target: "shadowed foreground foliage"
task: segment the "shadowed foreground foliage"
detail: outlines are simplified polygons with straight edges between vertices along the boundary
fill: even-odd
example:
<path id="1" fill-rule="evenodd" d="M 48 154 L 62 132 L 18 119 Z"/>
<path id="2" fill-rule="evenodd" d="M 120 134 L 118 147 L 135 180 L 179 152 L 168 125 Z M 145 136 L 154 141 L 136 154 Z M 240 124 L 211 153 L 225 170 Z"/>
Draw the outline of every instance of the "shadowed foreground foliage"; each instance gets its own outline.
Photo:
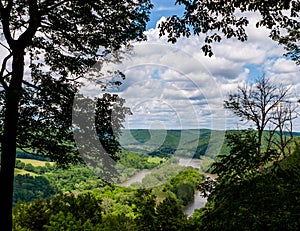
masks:
<path id="1" fill-rule="evenodd" d="M 175 198 L 167 197 L 163 202 L 156 206 L 156 197 L 151 192 L 151 190 L 140 190 L 135 193 L 134 203 L 136 208 L 133 215 L 122 213 L 111 213 L 107 214 L 103 213 L 103 207 L 102 200 L 98 198 L 95 194 L 80 194 L 76 196 L 72 194 L 59 195 L 50 200 L 44 200 L 38 199 L 28 204 L 18 204 L 14 210 L 14 230 L 96 230 L 170 230 L 184 230 L 187 220 Z"/>
<path id="2" fill-rule="evenodd" d="M 227 176 L 227 178 L 223 178 L 216 186 L 215 190 L 209 197 L 209 201 L 206 206 L 195 213 L 191 221 L 193 230 L 286 230 L 299 230 L 300 224 L 300 201 L 299 203 L 300 193 L 299 189 L 300 187 L 300 149 L 298 148 L 294 153 L 283 160 L 280 163 L 276 162 L 268 168 L 262 173 L 253 170 L 242 178 L 240 177 L 234 178 L 238 175 Z"/>
<path id="3" fill-rule="evenodd" d="M 300 226 L 300 205 L 299 201 L 300 195 L 300 149 L 298 148 L 291 155 L 279 162 L 277 161 L 265 168 L 264 172 L 260 173 L 255 167 L 231 175 L 224 172 L 225 178 L 222 178 L 209 197 L 209 201 L 204 208 L 197 210 L 189 220 L 182 212 L 179 199 L 170 194 L 159 204 L 156 197 L 151 190 L 138 190 L 104 186 L 91 193 L 58 195 L 52 199 L 45 200 L 39 199 L 27 204 L 17 204 L 14 210 L 14 230 L 136 230 L 210 230 L 298 230 Z M 174 183 L 178 177 L 170 181 Z M 248 144 L 245 150 L 249 148 Z"/>

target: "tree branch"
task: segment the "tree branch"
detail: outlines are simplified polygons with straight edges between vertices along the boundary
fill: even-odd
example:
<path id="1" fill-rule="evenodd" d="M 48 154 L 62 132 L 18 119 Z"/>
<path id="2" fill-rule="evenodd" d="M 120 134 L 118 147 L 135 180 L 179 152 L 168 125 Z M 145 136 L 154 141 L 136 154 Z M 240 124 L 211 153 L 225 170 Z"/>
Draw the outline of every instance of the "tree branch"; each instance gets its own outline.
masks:
<path id="1" fill-rule="evenodd" d="M 3 79 L 3 75 L 6 68 L 7 61 L 12 57 L 12 53 L 11 52 L 8 56 L 3 59 L 2 66 L 0 73 L 0 78 Z"/>
<path id="2" fill-rule="evenodd" d="M 0 73 L 0 82 L 5 89 L 8 87 L 5 81 L 3 80 L 5 79 L 3 75 L 6 68 L 7 61 L 12 57 L 12 53 L 11 52 L 8 56 L 3 59 L 2 65 Z"/>
<path id="3" fill-rule="evenodd" d="M 64 1 L 59 1 L 55 4 L 49 7 L 49 2 L 47 1 L 45 1 L 43 5 L 45 5 L 44 9 L 46 10 L 40 12 L 44 13 L 47 12 L 48 12 L 60 6 L 61 5 L 62 5 L 67 2 L 69 2 L 69 0 L 62 0 Z M 41 9 L 43 9 L 42 5 L 41 4 Z"/>
<path id="4" fill-rule="evenodd" d="M 40 88 L 24 80 L 22 80 L 22 83 L 25 85 L 33 88 L 39 90 Z"/>
<path id="5" fill-rule="evenodd" d="M 4 89 L 8 89 L 8 85 L 7 84 L 4 80 L 4 78 L 3 80 L 1 77 L 0 82 Z"/>
<path id="6" fill-rule="evenodd" d="M 0 43 L 1 47 L 2 46 L 10 52 L 11 52 L 11 49 L 7 46 L 1 42 Z"/>
<path id="7" fill-rule="evenodd" d="M 10 15 L 12 8 L 13 4 L 13 0 L 9 0 L 7 6 L 5 7 L 3 6 L 2 1 L 0 1 L 1 3 L 0 11 L 1 15 L 1 19 L 3 30 L 4 35 L 6 39 L 6 40 L 10 47 L 13 47 L 13 43 L 14 41 L 11 35 L 10 30 Z"/>
<path id="8" fill-rule="evenodd" d="M 30 145 L 29 146 L 25 146 L 27 147 L 23 146 L 25 147 L 19 146 L 20 150 L 28 154 L 34 155 L 38 155 L 37 154 L 26 149 L 30 149 L 31 148 Z"/>
<path id="9" fill-rule="evenodd" d="M 29 0 L 29 24 L 28 28 L 25 32 L 21 34 L 18 40 L 18 44 L 22 46 L 24 48 L 30 44 L 37 30 L 40 25 L 41 21 L 40 13 L 38 9 L 37 0 Z"/>

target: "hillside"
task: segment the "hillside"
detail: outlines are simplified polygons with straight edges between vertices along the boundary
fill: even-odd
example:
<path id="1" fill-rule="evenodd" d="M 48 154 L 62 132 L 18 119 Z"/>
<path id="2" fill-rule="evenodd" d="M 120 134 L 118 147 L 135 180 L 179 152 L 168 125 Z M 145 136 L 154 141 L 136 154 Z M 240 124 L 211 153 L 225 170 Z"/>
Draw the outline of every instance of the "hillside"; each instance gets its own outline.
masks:
<path id="1" fill-rule="evenodd" d="M 220 151 L 227 150 L 223 145 L 225 137 L 225 132 L 205 129 L 181 130 L 157 130 L 137 129 L 135 130 L 122 130 L 122 134 L 120 138 L 120 142 L 123 148 L 129 151 L 133 151 L 139 153 L 146 153 L 150 155 L 157 156 L 166 157 L 170 155 L 174 155 L 182 157 L 194 158 L 198 158 L 205 155 L 212 158 L 216 157 Z"/>
<path id="2" fill-rule="evenodd" d="M 205 129 L 177 130 L 158 130 L 138 129 L 126 130 L 126 129 L 121 132 L 120 142 L 123 148 L 126 150 L 138 153 L 144 153 L 155 156 L 166 157 L 173 155 L 181 157 L 194 158 L 200 158 L 202 155 L 210 158 L 215 159 L 218 154 L 225 154 L 229 152 L 229 149 L 226 144 L 227 144 L 225 137 L 226 132 L 234 132 L 232 131 L 221 131 Z M 294 136 L 300 136 L 299 132 L 294 134 Z"/>

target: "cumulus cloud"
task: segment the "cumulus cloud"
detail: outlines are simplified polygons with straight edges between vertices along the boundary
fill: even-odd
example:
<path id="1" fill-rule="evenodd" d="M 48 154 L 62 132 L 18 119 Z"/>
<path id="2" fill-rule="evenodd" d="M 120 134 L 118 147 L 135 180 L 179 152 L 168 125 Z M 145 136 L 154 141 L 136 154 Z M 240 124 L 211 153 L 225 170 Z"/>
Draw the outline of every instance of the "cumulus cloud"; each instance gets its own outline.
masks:
<path id="1" fill-rule="evenodd" d="M 264 74 L 272 80 L 291 88 L 291 99 L 300 98 L 299 72 L 300 67 L 283 57 L 284 49 L 268 37 L 269 31 L 263 28 L 256 28 L 252 19 L 257 20 L 258 16 L 249 14 L 250 25 L 247 31 L 249 37 L 247 41 L 243 43 L 239 41 L 226 39 L 213 45 L 214 56 L 210 58 L 204 55 L 201 50 L 203 38 L 192 36 L 188 39 L 180 38 L 176 44 L 169 44 L 165 37 L 159 38 L 158 28 L 150 29 L 146 32 L 149 41 L 135 44 L 133 51 L 127 56 L 123 63 L 116 67 L 127 75 L 123 85 L 116 92 L 126 99 L 127 105 L 132 109 L 133 115 L 128 117 L 126 128 L 166 128 L 170 129 L 195 128 L 229 129 L 248 126 L 240 123 L 239 119 L 223 109 L 223 102 L 229 92 L 235 92 L 238 85 L 253 83 L 253 76 L 259 77 Z M 294 128 L 300 131 L 300 126 Z M 163 16 L 160 21 L 165 20 Z M 299 121 L 293 124 L 300 124 Z"/>
<path id="2" fill-rule="evenodd" d="M 283 58 L 279 58 L 279 59 L 274 60 L 272 67 L 268 69 L 274 73 L 283 73 L 281 74 L 290 73 L 298 73 L 296 72 L 300 69 L 295 65 L 295 63 L 290 60 L 287 60 Z"/>

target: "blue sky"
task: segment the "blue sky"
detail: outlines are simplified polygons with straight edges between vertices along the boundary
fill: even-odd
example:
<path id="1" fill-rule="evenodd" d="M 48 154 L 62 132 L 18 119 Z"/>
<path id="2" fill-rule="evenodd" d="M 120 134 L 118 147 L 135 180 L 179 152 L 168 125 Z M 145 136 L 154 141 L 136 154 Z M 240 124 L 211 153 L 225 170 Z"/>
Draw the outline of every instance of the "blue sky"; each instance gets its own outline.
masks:
<path id="1" fill-rule="evenodd" d="M 177 4 L 176 6 L 175 4 L 175 0 L 153 0 L 152 3 L 154 6 L 150 17 L 150 21 L 147 26 L 149 28 L 147 29 L 153 28 L 157 27 L 156 26 L 157 21 L 161 19 L 162 16 L 167 17 L 174 15 L 182 15 L 184 9 L 183 6 Z"/>
<path id="2" fill-rule="evenodd" d="M 300 66 L 296 66 L 292 61 L 286 60 L 283 56 L 285 50 L 268 37 L 268 31 L 264 28 L 255 28 L 255 22 L 260 16 L 252 13 L 245 14 L 251 22 L 247 29 L 248 41 L 243 43 L 235 40 L 224 40 L 220 43 L 213 45 L 214 56 L 210 58 L 203 55 L 201 48 L 203 41 L 203 37 L 180 38 L 176 44 L 169 44 L 164 37 L 160 38 L 156 26 L 158 21 L 175 14 L 182 14 L 183 10 L 181 6 L 174 6 L 175 1 L 168 0 L 164 1 L 153 0 L 154 6 L 146 33 L 148 41 L 134 44 L 133 52 L 127 54 L 123 62 L 114 68 L 123 70 L 127 76 L 123 84 L 116 92 L 126 99 L 127 104 L 134 114 L 128 117 L 125 124 L 125 128 L 172 129 L 183 129 L 208 128 L 221 130 L 228 129 L 245 128 L 250 126 L 223 109 L 223 102 L 229 92 L 234 92 L 239 85 L 252 84 L 254 79 L 263 74 L 275 82 L 291 88 L 289 97 L 294 103 L 300 96 L 300 81 L 299 76 Z M 300 131 L 300 121 L 296 120 L 294 130 Z"/>

